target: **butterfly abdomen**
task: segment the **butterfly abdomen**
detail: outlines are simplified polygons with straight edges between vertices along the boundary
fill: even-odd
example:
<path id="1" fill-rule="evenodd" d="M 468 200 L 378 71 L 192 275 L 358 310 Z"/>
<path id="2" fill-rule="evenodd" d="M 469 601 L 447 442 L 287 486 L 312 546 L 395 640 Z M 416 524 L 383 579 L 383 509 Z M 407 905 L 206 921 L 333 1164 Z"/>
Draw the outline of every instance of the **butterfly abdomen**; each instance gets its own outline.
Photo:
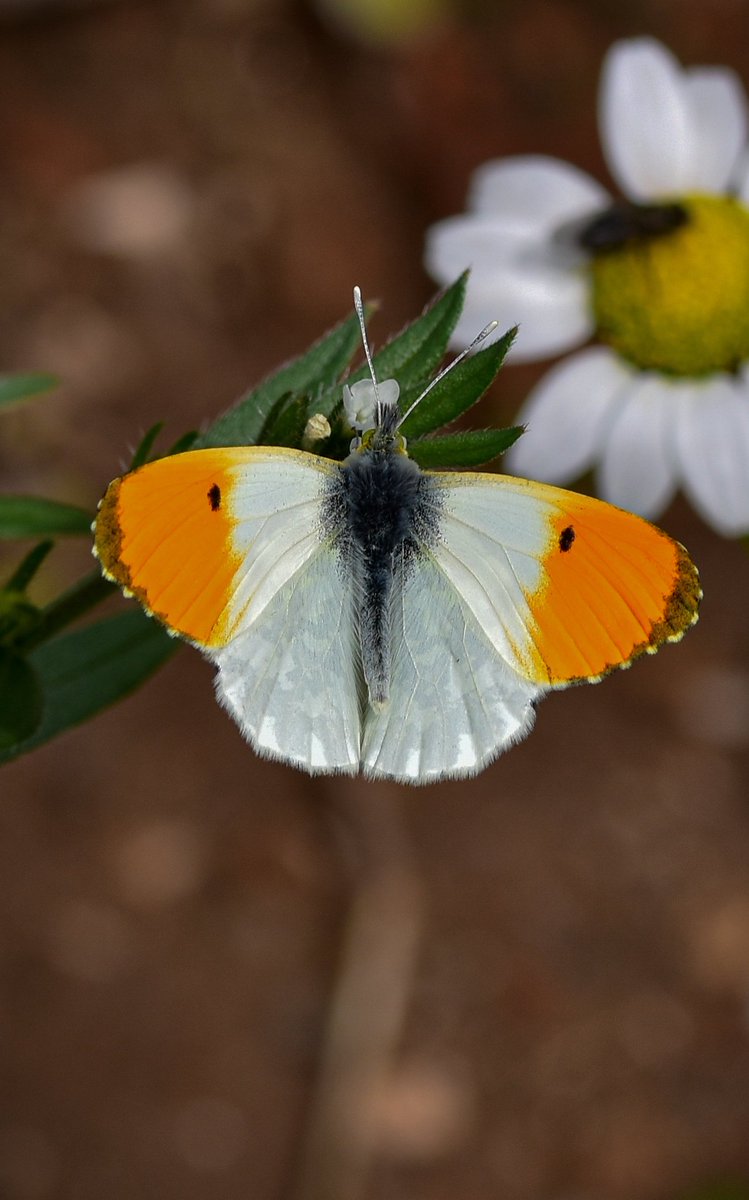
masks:
<path id="1" fill-rule="evenodd" d="M 341 469 L 339 498 L 336 505 L 341 532 L 339 545 L 347 570 L 351 570 L 355 582 L 358 634 L 362 670 L 372 706 L 381 707 L 389 700 L 392 657 L 393 630 L 392 607 L 395 580 L 402 582 L 419 549 L 421 539 L 417 531 L 425 524 L 425 494 L 430 485 L 415 463 L 405 455 L 388 448 L 377 447 L 351 456 Z"/>

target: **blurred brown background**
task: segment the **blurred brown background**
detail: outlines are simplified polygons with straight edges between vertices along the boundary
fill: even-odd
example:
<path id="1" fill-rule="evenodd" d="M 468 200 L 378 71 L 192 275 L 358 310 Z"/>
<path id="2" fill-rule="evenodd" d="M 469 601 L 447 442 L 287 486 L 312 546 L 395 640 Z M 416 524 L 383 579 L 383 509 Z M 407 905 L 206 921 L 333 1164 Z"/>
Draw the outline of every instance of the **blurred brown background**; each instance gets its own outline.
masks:
<path id="1" fill-rule="evenodd" d="M 578 689 L 543 704 L 535 733 L 476 780 L 418 790 L 307 776 L 256 759 L 213 701 L 210 669 L 187 649 L 127 703 L 8 768 L 0 775 L 0 1198 L 11 1200 L 646 1200 L 688 1195 L 749 1195 L 749 555 L 710 533 L 680 501 L 661 522 L 689 546 L 704 575 L 703 620 L 683 643 L 595 688 Z M 424 9 L 408 38 L 342 19 L 337 4 L 234 0 L 3 3 L 0 26 L 0 361 L 3 369 L 56 370 L 65 382 L 58 393 L 4 416 L 0 430 L 2 487 L 93 505 L 147 427 L 164 418 L 169 439 L 204 421 L 348 311 L 353 282 L 383 305 L 371 331 L 376 342 L 414 315 L 432 291 L 420 265 L 423 228 L 461 207 L 470 169 L 495 154 L 550 152 L 601 175 L 594 107 L 601 56 L 613 38 L 647 32 L 663 38 L 685 62 L 733 64 L 749 84 L 749 6 L 741 0 L 521 0 Z M 479 417 L 507 422 L 542 368 L 508 367 Z M 87 546 L 58 549 L 42 584 L 52 593 L 90 565 Z M 412 11 L 394 0 L 390 19 Z"/>

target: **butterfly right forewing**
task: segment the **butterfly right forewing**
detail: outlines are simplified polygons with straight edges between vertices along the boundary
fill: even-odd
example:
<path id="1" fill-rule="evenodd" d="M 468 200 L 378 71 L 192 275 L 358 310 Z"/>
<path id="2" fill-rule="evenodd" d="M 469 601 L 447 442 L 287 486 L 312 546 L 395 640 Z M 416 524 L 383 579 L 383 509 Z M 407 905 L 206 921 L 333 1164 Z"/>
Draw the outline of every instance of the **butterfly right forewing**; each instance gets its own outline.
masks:
<path id="1" fill-rule="evenodd" d="M 517 672 L 545 687 L 561 687 L 573 682 L 599 679 L 613 668 L 627 665 L 642 652 L 652 653 L 664 642 L 678 640 L 696 619 L 701 593 L 696 568 L 680 545 L 644 519 L 596 499 L 530 481 L 485 474 L 433 475 L 444 501 L 441 534 L 434 557 L 473 614 L 497 653 Z"/>

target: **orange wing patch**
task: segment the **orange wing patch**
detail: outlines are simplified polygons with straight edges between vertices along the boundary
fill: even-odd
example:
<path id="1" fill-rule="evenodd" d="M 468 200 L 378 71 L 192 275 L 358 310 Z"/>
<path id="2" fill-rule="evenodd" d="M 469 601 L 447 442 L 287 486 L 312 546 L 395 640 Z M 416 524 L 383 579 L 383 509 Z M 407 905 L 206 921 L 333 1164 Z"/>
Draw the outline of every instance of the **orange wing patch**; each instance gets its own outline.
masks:
<path id="1" fill-rule="evenodd" d="M 697 571 L 683 547 L 646 521 L 600 501 L 567 492 L 563 508 L 551 524 L 549 540 L 543 559 L 543 583 L 531 600 L 536 626 L 533 639 L 539 680 L 559 686 L 576 680 L 597 680 L 615 667 L 628 665 L 639 653 L 654 653 L 664 641 L 677 641 L 696 620 L 701 593 Z"/>
<path id="2" fill-rule="evenodd" d="M 205 646 L 224 644 L 227 639 L 227 608 L 239 560 L 232 548 L 232 494 L 235 460 L 219 449 L 182 454 L 160 460 L 111 483 L 101 503 L 95 530 L 95 551 L 106 574 L 130 593 L 169 628 Z"/>

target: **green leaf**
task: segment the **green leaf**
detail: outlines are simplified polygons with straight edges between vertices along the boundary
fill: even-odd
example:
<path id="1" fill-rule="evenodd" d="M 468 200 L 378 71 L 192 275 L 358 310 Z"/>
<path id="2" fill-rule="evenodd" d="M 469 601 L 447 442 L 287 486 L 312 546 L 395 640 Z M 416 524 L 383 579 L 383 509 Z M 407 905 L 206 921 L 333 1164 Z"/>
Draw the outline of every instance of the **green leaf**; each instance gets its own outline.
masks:
<path id="1" fill-rule="evenodd" d="M 401 411 L 403 412 L 424 387 L 443 359 L 450 336 L 462 311 L 468 275 L 464 273 L 455 283 L 431 302 L 420 316 L 386 344 L 372 359 L 378 381 L 393 378 L 399 382 Z M 308 407 L 308 414 L 319 412 L 330 418 L 341 405 L 341 386 L 326 391 Z M 369 377 L 368 365 L 364 364 L 345 381 L 350 384 Z"/>
<path id="2" fill-rule="evenodd" d="M 54 541 L 46 540 L 37 544 L 23 559 L 12 575 L 5 584 L 2 590 L 12 592 L 24 593 L 33 579 L 43 562 L 54 546 Z"/>
<path id="3" fill-rule="evenodd" d="M 0 761 L 4 752 L 14 745 L 32 737 L 39 726 L 42 716 L 42 688 L 35 669 L 28 661 L 8 650 L 0 649 Z"/>
<path id="4" fill-rule="evenodd" d="M 469 272 L 464 272 L 454 283 L 431 302 L 419 317 L 394 338 L 378 353 L 372 356 L 377 379 L 395 378 L 400 384 L 402 410 L 408 405 L 404 403 L 410 392 L 421 391 L 423 381 L 432 375 L 444 357 L 450 337 L 463 309 Z M 369 372 L 363 368 L 354 378 L 365 378 Z"/>
<path id="5" fill-rule="evenodd" d="M 191 430 L 180 436 L 165 452 L 153 454 L 154 445 L 164 426 L 164 422 L 158 422 L 147 431 L 134 453 L 129 470 L 134 471 L 149 462 L 165 456 L 172 456 L 193 448 L 199 437 L 198 431 Z"/>
<path id="6" fill-rule="evenodd" d="M 307 401 L 305 396 L 291 396 L 287 394 L 277 403 L 267 421 L 262 434 L 263 444 L 299 448 L 301 444 L 307 422 Z"/>
<path id="7" fill-rule="evenodd" d="M 167 452 L 168 457 L 169 456 L 181 453 L 194 447 L 200 435 L 197 430 L 190 430 L 177 439 Z"/>
<path id="8" fill-rule="evenodd" d="M 28 598 L 26 592 L 5 586 L 0 592 L 0 642 L 6 648 L 18 651 L 18 641 L 31 637 L 39 625 L 39 609 Z"/>
<path id="9" fill-rule="evenodd" d="M 357 317 L 353 314 L 314 344 L 305 354 L 282 367 L 245 396 L 232 408 L 220 417 L 196 441 L 194 448 L 255 444 L 262 440 L 264 444 L 269 444 L 263 433 L 266 422 L 277 402 L 287 393 L 294 396 L 316 394 L 332 386 L 344 371 L 355 349 L 360 337 Z"/>
<path id="10" fill-rule="evenodd" d="M 0 376 L 0 410 L 19 402 L 42 394 L 49 391 L 58 385 L 58 378 L 48 373 L 20 373 L 11 375 Z"/>
<path id="11" fill-rule="evenodd" d="M 29 662 L 7 649 L 0 649 L 0 753 L 34 735 L 42 719 L 42 686 L 36 672 Z"/>
<path id="12" fill-rule="evenodd" d="M 514 427 L 506 429 L 466 431 L 440 437 L 420 439 L 408 443 L 408 454 L 424 469 L 465 468 L 479 466 L 491 461 L 506 451 L 524 432 L 523 427 Z"/>
<path id="13" fill-rule="evenodd" d="M 401 426 L 401 432 L 408 438 L 413 438 L 443 427 L 458 418 L 480 399 L 497 376 L 516 334 L 516 328 L 512 328 L 492 344 L 465 358 L 445 374 Z"/>
<path id="14" fill-rule="evenodd" d="M 150 458 L 152 449 L 159 434 L 165 426 L 163 421 L 155 424 L 145 433 L 134 454 L 129 469 L 133 471 L 144 465 Z"/>
<path id="15" fill-rule="evenodd" d="M 16 758 L 91 717 L 130 693 L 174 654 L 179 644 L 155 621 L 136 609 L 60 636 L 38 647 L 27 660 L 36 673 L 43 693 L 43 709 L 40 723 L 34 731 L 0 750 L 0 763 Z"/>
<path id="16" fill-rule="evenodd" d="M 39 497 L 0 495 L 0 538 L 11 539 L 38 537 L 53 535 L 89 535 L 91 530 L 92 514 L 79 507 Z"/>

